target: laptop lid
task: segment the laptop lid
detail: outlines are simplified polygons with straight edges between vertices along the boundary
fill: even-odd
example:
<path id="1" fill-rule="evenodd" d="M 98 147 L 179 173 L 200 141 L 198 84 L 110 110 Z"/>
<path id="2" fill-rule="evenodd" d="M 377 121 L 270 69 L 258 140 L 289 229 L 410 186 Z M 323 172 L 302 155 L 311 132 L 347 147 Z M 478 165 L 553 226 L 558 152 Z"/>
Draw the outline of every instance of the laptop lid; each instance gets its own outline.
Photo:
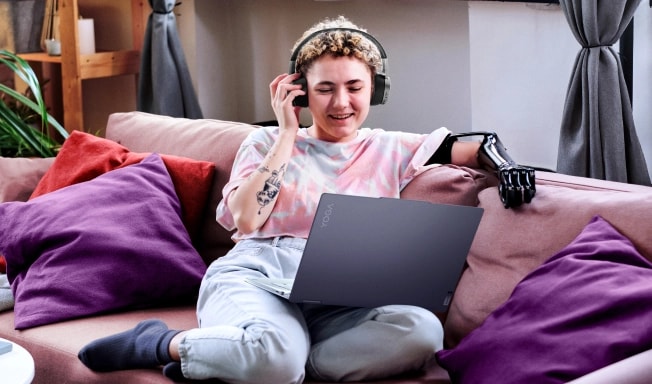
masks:
<path id="1" fill-rule="evenodd" d="M 375 198 L 325 193 L 321 198 L 289 299 L 297 303 L 312 303 L 366 307 L 374 307 L 391 304 L 406 304 L 420 306 L 438 313 L 446 311 L 464 266 L 468 252 L 476 232 L 483 212 L 483 208 L 429 203 L 422 201 L 388 198 Z"/>

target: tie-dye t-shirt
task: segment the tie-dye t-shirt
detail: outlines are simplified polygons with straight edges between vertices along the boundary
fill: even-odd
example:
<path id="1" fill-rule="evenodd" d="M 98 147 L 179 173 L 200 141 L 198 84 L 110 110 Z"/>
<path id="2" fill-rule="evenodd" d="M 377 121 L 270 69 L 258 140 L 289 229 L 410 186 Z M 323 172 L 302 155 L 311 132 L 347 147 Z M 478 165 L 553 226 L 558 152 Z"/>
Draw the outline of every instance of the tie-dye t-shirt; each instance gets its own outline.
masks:
<path id="1" fill-rule="evenodd" d="M 292 155 L 287 167 L 273 211 L 264 225 L 254 232 L 247 234 L 236 231 L 233 236 L 235 241 L 247 238 L 268 238 L 280 236 L 307 238 L 320 196 L 324 192 L 364 196 L 397 198 L 402 190 L 441 144 L 450 131 L 445 128 L 438 129 L 429 134 L 419 134 L 378 129 L 361 128 L 356 139 L 342 143 L 333 143 L 319 140 L 309 136 L 305 129 L 300 129 L 297 135 Z M 223 199 L 217 207 L 217 221 L 228 230 L 236 229 L 232 215 L 227 206 L 229 196 L 251 173 L 255 172 L 278 136 L 278 127 L 262 127 L 252 132 L 243 142 L 236 156 L 230 179 L 223 189 Z"/>

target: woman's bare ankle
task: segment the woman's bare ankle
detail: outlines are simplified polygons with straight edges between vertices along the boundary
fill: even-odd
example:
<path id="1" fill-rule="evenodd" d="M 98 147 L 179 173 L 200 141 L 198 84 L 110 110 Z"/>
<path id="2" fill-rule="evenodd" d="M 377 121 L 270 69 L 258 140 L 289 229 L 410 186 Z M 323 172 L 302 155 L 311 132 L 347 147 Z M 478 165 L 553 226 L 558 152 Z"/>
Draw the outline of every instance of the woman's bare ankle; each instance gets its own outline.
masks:
<path id="1" fill-rule="evenodd" d="M 179 346 L 185 335 L 187 331 L 182 331 L 173 337 L 169 344 L 169 354 L 173 361 L 177 361 L 178 362 L 180 361 Z"/>

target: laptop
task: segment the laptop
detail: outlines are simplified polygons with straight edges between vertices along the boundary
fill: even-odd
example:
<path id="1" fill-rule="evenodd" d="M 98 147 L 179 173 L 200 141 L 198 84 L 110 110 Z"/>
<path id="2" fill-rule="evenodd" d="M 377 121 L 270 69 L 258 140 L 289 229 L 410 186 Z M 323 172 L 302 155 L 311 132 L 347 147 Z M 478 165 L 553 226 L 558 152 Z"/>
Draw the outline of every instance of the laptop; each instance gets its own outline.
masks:
<path id="1" fill-rule="evenodd" d="M 268 278 L 246 279 L 249 283 L 293 302 L 361 307 L 375 307 L 392 304 L 402 304 L 419 306 L 435 312 L 446 312 L 464 267 L 467 256 L 483 213 L 483 208 L 433 203 L 413 200 L 390 198 L 377 198 L 325 193 L 321 197 L 295 279 L 272 279 Z"/>

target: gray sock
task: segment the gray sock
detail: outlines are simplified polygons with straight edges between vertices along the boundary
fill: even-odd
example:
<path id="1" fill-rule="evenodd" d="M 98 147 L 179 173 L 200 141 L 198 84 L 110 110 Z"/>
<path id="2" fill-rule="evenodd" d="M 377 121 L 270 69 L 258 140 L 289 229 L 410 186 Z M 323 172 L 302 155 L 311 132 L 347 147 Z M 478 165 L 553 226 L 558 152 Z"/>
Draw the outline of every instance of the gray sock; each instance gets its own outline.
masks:
<path id="1" fill-rule="evenodd" d="M 96 340 L 83 347 L 78 356 L 83 363 L 92 370 L 100 372 L 140 368 L 150 368 L 173 362 L 168 351 L 170 340 L 181 331 L 171 330 L 160 320 L 147 320 L 141 322 L 133 329 L 117 334 Z"/>

